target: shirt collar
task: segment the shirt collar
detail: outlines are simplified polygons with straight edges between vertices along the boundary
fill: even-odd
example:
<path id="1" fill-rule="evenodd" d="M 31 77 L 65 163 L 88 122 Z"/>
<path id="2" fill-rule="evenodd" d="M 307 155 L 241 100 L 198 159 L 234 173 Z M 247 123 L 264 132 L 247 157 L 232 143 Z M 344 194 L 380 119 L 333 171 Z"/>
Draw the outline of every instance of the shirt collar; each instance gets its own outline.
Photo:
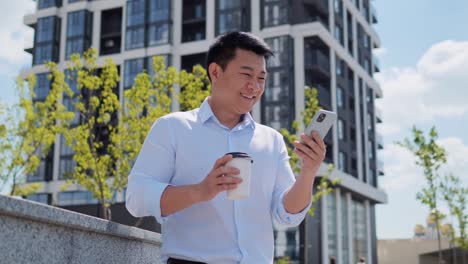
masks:
<path id="1" fill-rule="evenodd" d="M 215 121 L 219 126 L 224 127 L 226 127 L 225 126 L 221 124 L 214 114 L 208 102 L 209 97 L 207 97 L 203 102 L 200 107 L 198 115 L 199 115 L 199 119 L 202 123 L 206 123 L 207 121 L 211 119 Z M 235 130 L 240 130 L 246 127 L 250 127 L 255 130 L 255 122 L 252 117 L 250 113 L 249 112 L 243 115 L 243 120 L 232 129 Z"/>

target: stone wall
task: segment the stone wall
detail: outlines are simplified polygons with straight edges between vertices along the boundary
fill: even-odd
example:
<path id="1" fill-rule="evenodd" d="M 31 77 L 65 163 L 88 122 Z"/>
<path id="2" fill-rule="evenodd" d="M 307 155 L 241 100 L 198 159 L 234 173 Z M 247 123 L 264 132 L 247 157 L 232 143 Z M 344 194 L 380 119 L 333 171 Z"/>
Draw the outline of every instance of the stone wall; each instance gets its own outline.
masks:
<path id="1" fill-rule="evenodd" d="M 160 234 L 133 227 L 126 226 L 117 223 L 30 201 L 0 195 L 0 263 L 93 263 L 161 263 L 160 254 L 161 238 Z"/>

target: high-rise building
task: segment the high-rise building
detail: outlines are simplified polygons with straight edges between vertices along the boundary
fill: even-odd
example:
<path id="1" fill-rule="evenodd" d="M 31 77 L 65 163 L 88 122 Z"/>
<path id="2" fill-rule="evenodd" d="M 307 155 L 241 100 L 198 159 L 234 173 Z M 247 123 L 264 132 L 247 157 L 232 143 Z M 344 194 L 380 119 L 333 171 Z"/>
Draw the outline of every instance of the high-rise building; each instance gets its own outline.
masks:
<path id="1" fill-rule="evenodd" d="M 356 263 L 359 258 L 365 258 L 367 263 L 377 263 L 375 206 L 387 201 L 386 193 L 378 187 L 378 179 L 383 173 L 382 163 L 378 160 L 377 151 L 383 147 L 382 137 L 376 132 L 376 124 L 382 122 L 381 114 L 374 101 L 382 97 L 382 89 L 373 77 L 380 69 L 372 50 L 380 46 L 380 40 L 372 25 L 378 22 L 371 0 L 127 0 L 37 0 L 37 12 L 24 17 L 25 24 L 35 29 L 34 47 L 26 50 L 33 55 L 33 65 L 29 73 L 37 74 L 36 92 L 39 100 L 47 95 L 50 86 L 44 61 L 56 61 L 63 70 L 70 54 L 83 51 L 91 47 L 98 50 L 99 62 L 110 56 L 119 67 L 122 80 L 119 84 L 119 94 L 131 86 L 137 73 L 149 68 L 148 58 L 154 55 L 164 55 L 167 63 L 179 69 L 189 69 L 196 64 L 204 65 L 207 49 L 218 35 L 235 30 L 249 31 L 265 39 L 277 54 L 267 62 L 269 74 L 263 99 L 251 112 L 257 121 L 275 128 L 290 127 L 293 120 L 299 119 L 305 104 L 304 89 L 305 85 L 317 88 L 321 107 L 338 113 L 337 124 L 325 140 L 328 147 L 326 161 L 335 164 L 338 170 L 332 176 L 343 179 L 336 190 L 318 203 L 315 216 L 308 216 L 299 228 L 275 229 L 275 257 L 288 256 L 292 263 L 327 263 L 332 256 L 340 263 Z M 66 175 L 74 168 L 73 151 L 64 144 L 63 138 L 58 138 L 48 156 L 42 161 L 37 173 L 28 176 L 28 181 L 44 182 L 44 186 L 39 192 L 26 198 L 90 214 L 98 214 L 97 202 L 90 193 L 79 187 L 72 191 L 61 192 L 60 187 Z M 124 223 L 133 221 L 123 205 L 124 192 L 115 195 L 116 204 L 113 210 L 113 218 Z M 175 112 L 180 107 L 175 100 L 172 107 Z M 71 102 L 73 98 L 64 99 Z"/>

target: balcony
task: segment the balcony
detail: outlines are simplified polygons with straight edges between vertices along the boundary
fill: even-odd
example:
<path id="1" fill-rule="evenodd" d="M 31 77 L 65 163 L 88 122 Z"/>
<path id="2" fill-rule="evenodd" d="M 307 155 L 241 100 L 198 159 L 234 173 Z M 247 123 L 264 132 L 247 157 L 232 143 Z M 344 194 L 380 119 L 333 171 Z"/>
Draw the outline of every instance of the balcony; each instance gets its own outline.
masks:
<path id="1" fill-rule="evenodd" d="M 303 2 L 306 7 L 310 7 L 317 11 L 323 15 L 328 15 L 328 0 L 303 0 Z"/>
<path id="2" fill-rule="evenodd" d="M 377 146 L 379 150 L 384 149 L 384 147 L 383 138 L 381 134 L 377 133 L 376 132 L 376 136 Z"/>
<path id="3" fill-rule="evenodd" d="M 375 106 L 374 111 L 376 118 L 377 123 L 382 123 L 382 112 L 377 106 L 376 108 Z"/>
<path id="4" fill-rule="evenodd" d="M 371 22 L 374 24 L 378 23 L 377 14 L 377 12 L 374 6 L 371 3 Z"/>
<path id="5" fill-rule="evenodd" d="M 313 49 L 315 50 L 306 50 L 305 55 L 305 66 L 306 70 L 308 70 L 316 74 L 325 79 L 329 79 L 330 77 L 330 64 L 328 56 L 327 56 L 321 51 L 317 49 Z"/>

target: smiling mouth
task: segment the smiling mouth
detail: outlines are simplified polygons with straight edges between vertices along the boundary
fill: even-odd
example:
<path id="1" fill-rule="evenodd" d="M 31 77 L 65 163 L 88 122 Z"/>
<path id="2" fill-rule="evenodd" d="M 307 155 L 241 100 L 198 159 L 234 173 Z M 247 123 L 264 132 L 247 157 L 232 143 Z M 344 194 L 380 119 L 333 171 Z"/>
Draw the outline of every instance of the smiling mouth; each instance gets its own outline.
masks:
<path id="1" fill-rule="evenodd" d="M 252 100 L 256 98 L 256 96 L 252 95 L 247 95 L 241 94 L 242 97 L 249 100 Z"/>

